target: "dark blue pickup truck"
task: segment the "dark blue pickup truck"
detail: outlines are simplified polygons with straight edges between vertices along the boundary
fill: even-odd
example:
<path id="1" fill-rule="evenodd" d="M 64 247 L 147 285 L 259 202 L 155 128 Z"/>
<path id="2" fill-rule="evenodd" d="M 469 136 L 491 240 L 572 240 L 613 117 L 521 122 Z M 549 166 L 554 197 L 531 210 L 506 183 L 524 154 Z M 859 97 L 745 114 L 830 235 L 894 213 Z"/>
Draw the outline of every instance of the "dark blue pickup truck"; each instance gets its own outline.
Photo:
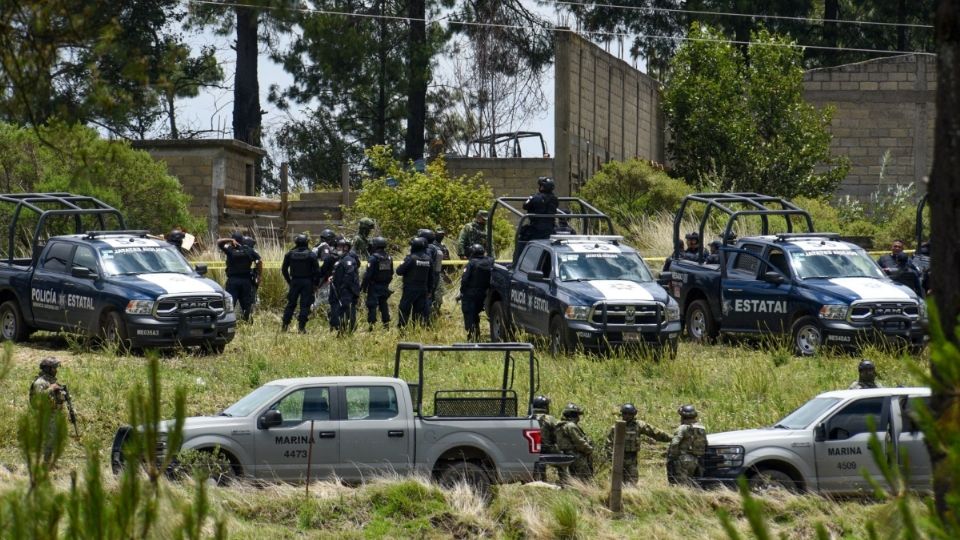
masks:
<path id="1" fill-rule="evenodd" d="M 210 352 L 220 353 L 234 337 L 236 324 L 232 299 L 216 282 L 203 277 L 205 267 L 192 268 L 177 248 L 164 241 L 149 238 L 145 231 L 93 230 L 83 233 L 49 235 L 44 229 L 76 229 L 88 224 L 104 225 L 106 216 L 123 226 L 123 218 L 116 210 L 95 199 L 67 194 L 17 194 L 0 196 L 5 211 L 12 214 L 7 252 L 0 264 L 0 336 L 3 340 L 22 341 L 34 330 L 67 331 L 134 348 L 189 346 L 201 346 Z M 27 216 L 35 217 L 36 228 L 30 248 L 18 250 L 14 239 L 18 223 L 28 221 Z"/>
<path id="2" fill-rule="evenodd" d="M 813 232 L 812 220 L 806 212 L 781 199 L 752 193 L 690 195 L 683 201 L 675 222 L 675 245 L 679 238 L 681 220 L 689 215 L 694 202 L 707 206 L 700 223 L 699 237 L 703 238 L 704 227 L 716 221 L 717 214 L 727 214 L 729 218 L 721 238 L 729 239 L 717 254 L 708 255 L 701 250 L 684 252 L 677 248 L 669 264 L 669 287 L 681 307 L 688 336 L 695 341 L 711 340 L 722 333 L 747 334 L 767 333 L 789 335 L 796 355 L 814 355 L 824 344 L 853 349 L 864 343 L 890 340 L 916 348 L 925 346 L 926 306 L 913 290 L 889 279 L 862 248 L 842 240 L 834 233 L 792 232 L 793 224 L 797 219 Z M 753 219 L 760 224 L 761 233 L 731 241 L 734 223 L 745 218 Z M 768 226 L 779 218 L 789 232 L 778 234 L 768 233 Z"/>
<path id="3" fill-rule="evenodd" d="M 554 234 L 548 238 L 528 241 L 514 263 L 495 264 L 486 306 L 490 321 L 491 341 L 512 341 L 514 328 L 533 335 L 549 337 L 551 353 L 580 348 L 591 350 L 605 350 L 611 347 L 630 346 L 649 349 L 656 355 L 675 355 L 681 327 L 679 306 L 656 280 L 638 252 L 623 243 L 621 237 L 609 234 Z M 559 215 L 569 226 L 574 224 L 589 232 L 601 221 L 606 232 L 613 233 L 608 217 L 579 199 L 560 198 L 561 205 L 575 206 L 575 210 Z M 522 224 L 532 215 L 520 213 L 511 203 L 513 198 L 505 197 L 497 200 L 490 214 L 490 224 L 499 206 L 512 210 Z"/>

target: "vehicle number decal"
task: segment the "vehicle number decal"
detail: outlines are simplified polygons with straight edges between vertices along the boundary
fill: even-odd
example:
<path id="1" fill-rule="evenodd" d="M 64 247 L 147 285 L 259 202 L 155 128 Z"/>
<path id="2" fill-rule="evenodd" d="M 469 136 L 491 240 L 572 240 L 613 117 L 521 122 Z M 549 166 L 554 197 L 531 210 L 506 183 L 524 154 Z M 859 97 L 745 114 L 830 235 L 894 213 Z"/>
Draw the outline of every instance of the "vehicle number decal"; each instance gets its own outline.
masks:
<path id="1" fill-rule="evenodd" d="M 840 470 L 857 470 L 857 462 L 853 461 L 846 461 L 844 462 L 838 462 L 836 467 Z"/>
<path id="2" fill-rule="evenodd" d="M 288 450 L 283 452 L 283 457 L 288 458 L 307 458 L 307 450 Z"/>

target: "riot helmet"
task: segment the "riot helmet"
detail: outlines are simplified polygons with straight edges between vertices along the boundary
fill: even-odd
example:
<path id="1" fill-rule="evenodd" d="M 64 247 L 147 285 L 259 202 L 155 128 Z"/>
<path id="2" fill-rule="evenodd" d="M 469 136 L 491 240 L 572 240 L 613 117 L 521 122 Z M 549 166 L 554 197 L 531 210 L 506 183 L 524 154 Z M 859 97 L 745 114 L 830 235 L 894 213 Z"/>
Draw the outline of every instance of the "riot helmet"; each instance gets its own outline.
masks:
<path id="1" fill-rule="evenodd" d="M 333 246 L 336 241 L 336 233 L 330 229 L 325 229 L 321 231 L 320 236 L 321 241 L 325 243 L 329 246 Z"/>
<path id="2" fill-rule="evenodd" d="M 418 237 L 413 238 L 410 242 L 411 252 L 415 253 L 420 252 L 425 250 L 427 246 L 427 241 L 422 237 Z"/>
<path id="3" fill-rule="evenodd" d="M 583 409 L 578 405 L 572 402 L 567 403 L 562 412 L 562 416 L 565 418 L 579 418 L 583 413 Z"/>
<path id="4" fill-rule="evenodd" d="M 241 231 L 237 230 L 236 230 L 231 233 L 231 239 L 235 241 L 236 243 L 241 244 L 242 244 L 244 236 Z"/>
<path id="5" fill-rule="evenodd" d="M 307 247 L 309 240 L 306 235 L 301 233 L 301 234 L 296 235 L 294 239 L 294 243 L 296 247 Z"/>
<path id="6" fill-rule="evenodd" d="M 485 248 L 480 244 L 474 244 L 470 246 L 468 253 L 470 258 L 480 258 L 485 256 Z"/>
<path id="7" fill-rule="evenodd" d="M 386 249 L 387 245 L 387 240 L 382 237 L 378 236 L 371 239 L 369 245 L 372 250 L 382 250 Z"/>
<path id="8" fill-rule="evenodd" d="M 445 237 L 446 233 L 445 229 L 439 228 L 435 230 L 435 240 L 438 242 L 442 242 Z"/>
<path id="9" fill-rule="evenodd" d="M 635 405 L 631 403 L 626 403 L 621 406 L 620 411 L 621 416 L 625 419 L 632 418 L 637 415 L 638 411 Z"/>
<path id="10" fill-rule="evenodd" d="M 684 405 L 678 408 L 678 413 L 682 419 L 694 419 L 698 417 L 698 413 L 693 405 Z"/>
<path id="11" fill-rule="evenodd" d="M 536 411 L 540 411 L 549 412 L 550 399 L 546 396 L 542 395 L 538 395 L 533 398 L 532 402 L 533 410 Z"/>
<path id="12" fill-rule="evenodd" d="M 423 229 L 418 229 L 417 236 L 425 239 L 428 243 L 432 243 L 435 239 L 435 233 L 430 229 L 425 228 Z"/>
<path id="13" fill-rule="evenodd" d="M 40 362 L 39 366 L 41 371 L 52 374 L 56 372 L 62 361 L 54 357 L 44 357 Z"/>
<path id="14" fill-rule="evenodd" d="M 540 191 L 547 193 L 552 193 L 555 188 L 555 183 L 553 179 L 549 177 L 542 176 L 538 178 L 538 187 Z"/>

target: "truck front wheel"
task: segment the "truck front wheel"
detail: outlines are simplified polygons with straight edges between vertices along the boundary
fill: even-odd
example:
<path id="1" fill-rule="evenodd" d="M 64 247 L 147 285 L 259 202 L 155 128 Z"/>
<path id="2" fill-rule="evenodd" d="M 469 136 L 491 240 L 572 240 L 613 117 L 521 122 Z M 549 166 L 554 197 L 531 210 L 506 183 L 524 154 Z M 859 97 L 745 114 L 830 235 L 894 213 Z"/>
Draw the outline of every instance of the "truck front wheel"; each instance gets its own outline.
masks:
<path id="1" fill-rule="evenodd" d="M 749 484 L 752 491 L 759 492 L 782 490 L 793 492 L 799 491 L 796 481 L 789 475 L 781 470 L 770 468 L 761 468 L 749 477 Z"/>
<path id="2" fill-rule="evenodd" d="M 708 304 L 703 300 L 696 300 L 691 303 L 687 309 L 686 318 L 686 330 L 689 337 L 694 341 L 700 343 L 705 343 L 710 342 L 716 338 L 718 334 L 716 323 L 710 311 Z"/>
<path id="3" fill-rule="evenodd" d="M 791 333 L 793 340 L 795 354 L 799 356 L 812 356 L 818 352 L 822 343 L 822 331 L 819 322 L 813 316 L 804 316 L 795 321 L 792 327 Z"/>
<path id="4" fill-rule="evenodd" d="M 103 315 L 101 322 L 100 340 L 105 344 L 110 344 L 115 343 L 123 349 L 129 348 L 129 343 L 126 326 L 120 313 L 115 311 L 111 311 Z"/>
<path id="5" fill-rule="evenodd" d="M 550 321 L 549 350 L 550 354 L 555 357 L 573 350 L 573 344 L 570 338 L 570 333 L 565 326 L 562 318 L 558 315 L 554 315 Z"/>
<path id="6" fill-rule="evenodd" d="M 508 342 L 513 340 L 513 334 L 509 326 L 502 302 L 496 301 L 491 304 L 489 314 L 489 318 L 491 342 Z"/>
<path id="7" fill-rule="evenodd" d="M 0 305 L 0 337 L 2 337 L 2 341 L 20 342 L 26 340 L 29 335 L 30 331 L 25 322 L 15 301 L 9 300 Z"/>

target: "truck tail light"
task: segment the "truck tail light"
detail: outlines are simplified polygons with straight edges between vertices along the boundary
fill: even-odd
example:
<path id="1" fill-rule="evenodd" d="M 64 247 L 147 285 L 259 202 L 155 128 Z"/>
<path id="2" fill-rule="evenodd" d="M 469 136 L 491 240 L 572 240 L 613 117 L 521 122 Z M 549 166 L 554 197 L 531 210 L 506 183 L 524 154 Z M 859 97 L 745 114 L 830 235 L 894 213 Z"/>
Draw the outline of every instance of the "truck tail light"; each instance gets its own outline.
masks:
<path id="1" fill-rule="evenodd" d="M 535 454 L 539 454 L 541 450 L 541 431 L 538 429 L 527 429 L 523 431 L 523 437 L 527 440 L 529 453 Z"/>

